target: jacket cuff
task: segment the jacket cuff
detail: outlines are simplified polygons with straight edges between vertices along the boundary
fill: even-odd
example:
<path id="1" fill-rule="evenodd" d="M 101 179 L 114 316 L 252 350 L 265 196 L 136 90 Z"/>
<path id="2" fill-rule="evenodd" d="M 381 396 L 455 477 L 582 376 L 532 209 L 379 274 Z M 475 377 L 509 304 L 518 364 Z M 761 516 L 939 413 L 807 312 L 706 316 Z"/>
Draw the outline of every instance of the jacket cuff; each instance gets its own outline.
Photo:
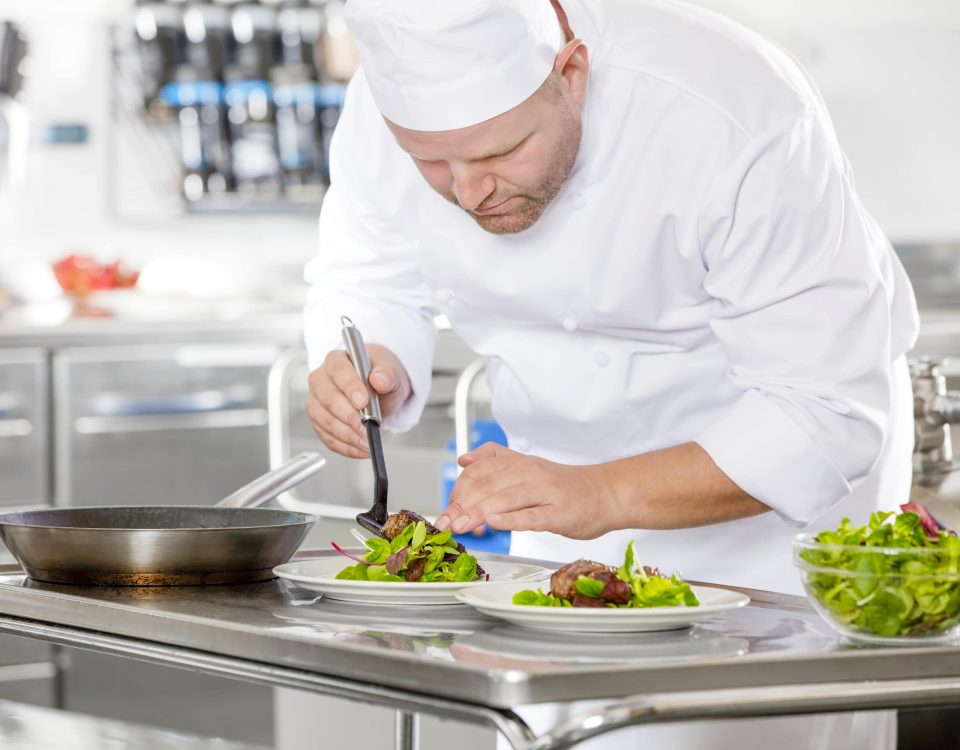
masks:
<path id="1" fill-rule="evenodd" d="M 852 486 L 830 459 L 798 424 L 757 390 L 746 391 L 730 411 L 703 431 L 694 439 L 710 456 L 716 465 L 742 490 L 771 508 L 791 526 L 803 526 L 821 515 L 851 492 Z"/>

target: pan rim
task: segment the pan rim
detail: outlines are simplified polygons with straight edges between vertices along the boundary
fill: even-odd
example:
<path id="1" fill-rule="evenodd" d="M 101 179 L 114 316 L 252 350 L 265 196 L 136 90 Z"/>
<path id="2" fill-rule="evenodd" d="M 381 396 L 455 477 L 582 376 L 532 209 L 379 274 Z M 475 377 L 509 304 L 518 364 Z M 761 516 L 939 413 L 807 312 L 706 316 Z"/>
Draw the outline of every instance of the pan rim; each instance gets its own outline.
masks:
<path id="1" fill-rule="evenodd" d="M 37 508 L 32 510 L 18 511 L 0 514 L 0 529 L 11 527 L 29 529 L 45 529 L 61 531 L 79 531 L 176 533 L 189 531 L 194 532 L 208 532 L 239 531 L 245 529 L 253 529 L 295 527 L 314 524 L 320 519 L 317 515 L 272 508 L 238 508 L 203 505 L 125 505 L 121 506 L 105 505 L 85 505 L 81 506 Z M 140 527 L 134 528 L 91 526 L 62 526 L 19 522 L 5 520 L 11 516 L 18 516 L 28 513 L 49 513 L 56 515 L 74 511 L 101 510 L 121 511 L 126 510 L 142 511 L 148 509 L 158 509 L 165 510 L 176 509 L 209 511 L 276 514 L 281 513 L 298 516 L 298 520 L 285 523 L 222 527 Z"/>

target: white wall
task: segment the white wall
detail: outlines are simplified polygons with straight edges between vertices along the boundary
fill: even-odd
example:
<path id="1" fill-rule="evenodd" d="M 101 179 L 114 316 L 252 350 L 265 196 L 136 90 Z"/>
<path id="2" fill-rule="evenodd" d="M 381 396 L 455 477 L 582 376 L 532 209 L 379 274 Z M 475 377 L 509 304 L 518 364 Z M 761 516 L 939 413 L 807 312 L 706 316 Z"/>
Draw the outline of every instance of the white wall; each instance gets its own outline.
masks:
<path id="1" fill-rule="evenodd" d="M 811 74 L 826 98 L 841 140 L 853 166 L 857 184 L 865 204 L 896 242 L 960 242 L 960 3 L 955 0 L 815 0 L 695 0 L 697 4 L 728 15 L 771 38 L 791 52 Z"/>
<path id="2" fill-rule="evenodd" d="M 112 118 L 107 22 L 125 23 L 132 0 L 0 0 L 0 18 L 18 19 L 25 25 L 33 50 L 27 96 L 36 127 L 55 121 L 81 121 L 90 127 L 90 142 L 84 146 L 33 146 L 27 184 L 15 192 L 0 193 L 0 253 L 28 253 L 46 259 L 80 247 L 107 257 L 121 255 L 137 263 L 159 254 L 199 255 L 249 263 L 298 265 L 314 252 L 316 216 L 236 217 L 182 216 L 176 197 L 176 170 L 163 174 L 170 143 L 132 124 L 129 115 Z M 955 0 L 762 0 L 698 0 L 700 4 L 737 19 L 781 43 L 807 67 L 823 91 L 854 169 L 864 202 L 897 243 L 960 241 L 960 3 Z"/>

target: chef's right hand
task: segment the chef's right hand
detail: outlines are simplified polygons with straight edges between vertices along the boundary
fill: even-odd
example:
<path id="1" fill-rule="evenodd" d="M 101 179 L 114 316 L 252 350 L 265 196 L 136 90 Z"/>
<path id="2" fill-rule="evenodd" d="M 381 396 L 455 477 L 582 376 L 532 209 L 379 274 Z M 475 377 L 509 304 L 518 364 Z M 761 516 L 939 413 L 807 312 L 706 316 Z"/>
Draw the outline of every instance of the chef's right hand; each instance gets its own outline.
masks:
<path id="1" fill-rule="evenodd" d="M 309 374 L 309 393 L 306 404 L 307 412 L 316 433 L 325 446 L 336 453 L 353 458 L 364 458 L 370 455 L 365 429 L 361 422 L 360 412 L 368 403 L 367 391 L 345 351 L 337 350 L 329 352 L 322 365 Z M 385 420 L 402 406 L 411 395 L 412 387 L 407 371 L 393 352 L 378 344 L 369 344 L 367 349 L 371 365 L 370 384 L 379 397 L 382 416 Z"/>

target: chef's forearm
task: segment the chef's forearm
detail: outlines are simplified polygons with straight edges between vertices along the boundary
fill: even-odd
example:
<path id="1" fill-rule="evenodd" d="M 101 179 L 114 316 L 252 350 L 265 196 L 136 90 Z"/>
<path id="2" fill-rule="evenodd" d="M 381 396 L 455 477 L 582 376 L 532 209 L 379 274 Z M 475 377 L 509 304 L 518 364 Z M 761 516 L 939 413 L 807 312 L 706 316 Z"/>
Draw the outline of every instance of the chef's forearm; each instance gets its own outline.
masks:
<path id="1" fill-rule="evenodd" d="M 700 446 L 692 442 L 603 464 L 604 485 L 610 496 L 616 528 L 668 529 L 685 528 L 739 519 L 768 512 L 770 508 L 743 491 L 721 471 Z"/>

